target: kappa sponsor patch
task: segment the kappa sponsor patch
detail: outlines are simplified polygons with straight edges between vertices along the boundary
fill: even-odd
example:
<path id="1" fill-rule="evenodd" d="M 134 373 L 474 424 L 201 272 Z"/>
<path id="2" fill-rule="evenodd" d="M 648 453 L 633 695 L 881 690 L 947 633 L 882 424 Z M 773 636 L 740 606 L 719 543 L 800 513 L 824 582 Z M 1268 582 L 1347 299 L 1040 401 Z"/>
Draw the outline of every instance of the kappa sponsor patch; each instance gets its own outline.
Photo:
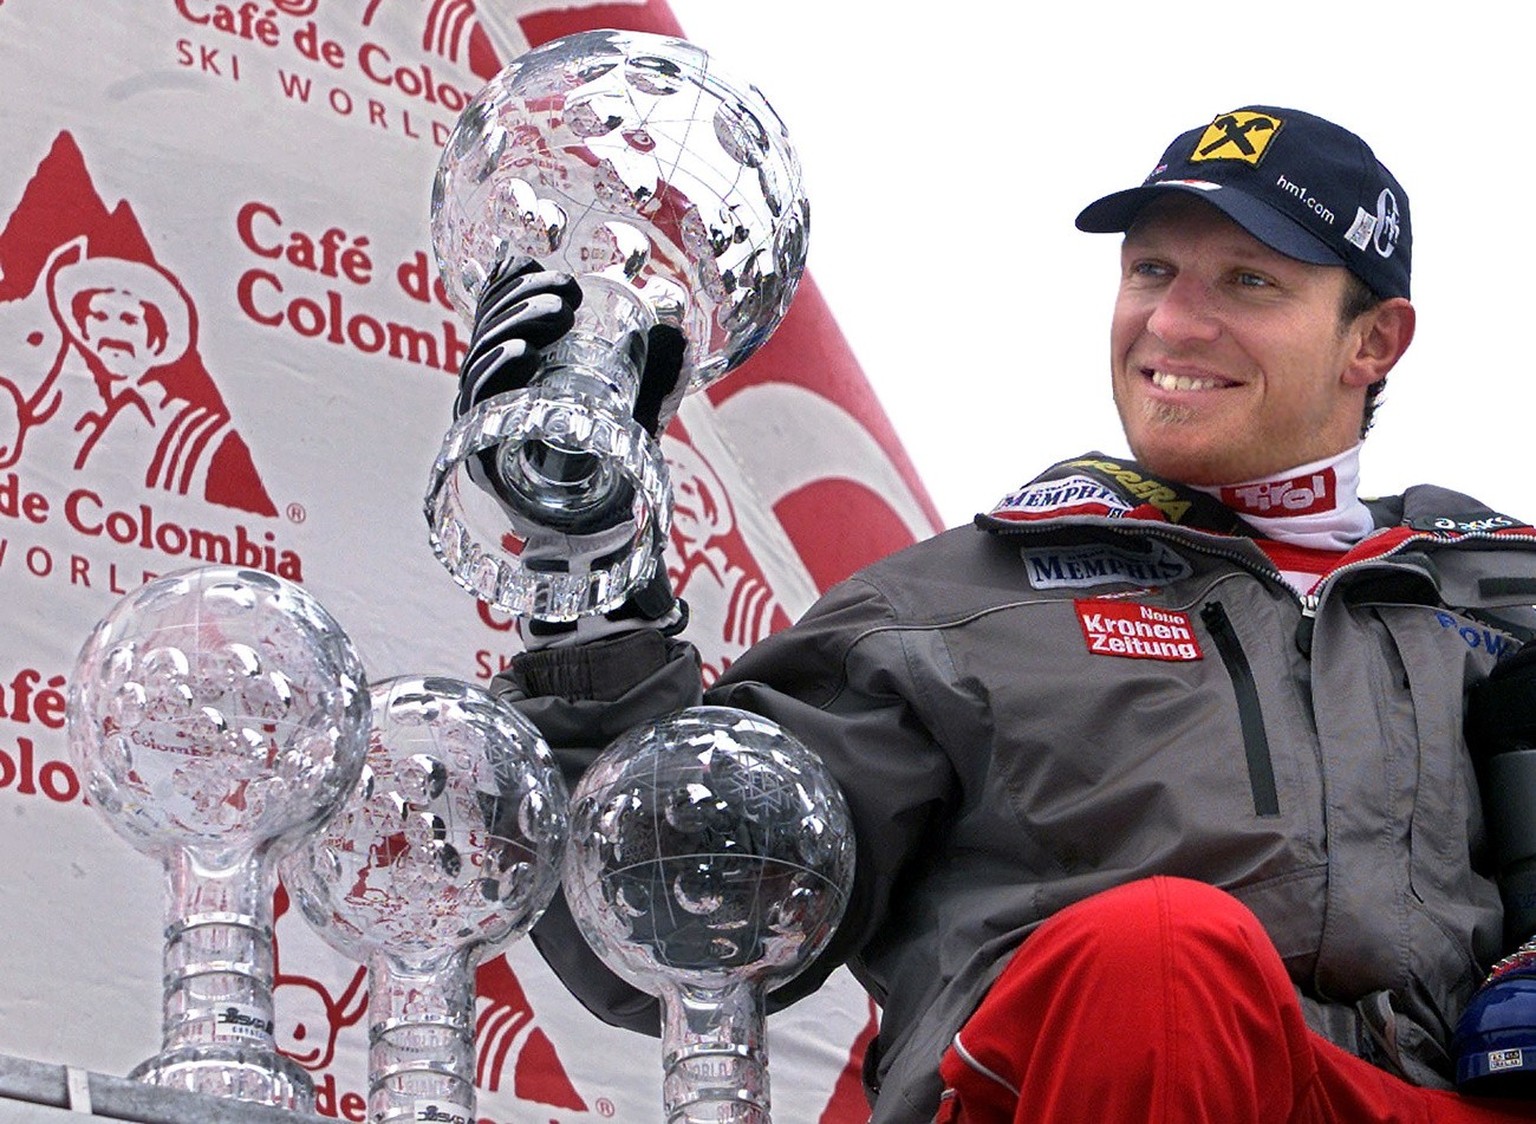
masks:
<path id="1" fill-rule="evenodd" d="M 1337 480 L 1335 470 L 1330 467 L 1322 471 L 1291 479 L 1225 487 L 1220 489 L 1220 498 L 1225 505 L 1244 514 L 1271 517 L 1298 516 L 1332 510 L 1337 504 Z"/>
<path id="2" fill-rule="evenodd" d="M 1086 588 L 1107 584 L 1126 583 L 1144 586 L 1163 585 L 1187 576 L 1193 571 L 1188 562 L 1163 543 L 1152 542 L 1144 551 L 1100 545 L 1060 548 L 1029 548 L 1021 551 L 1030 585 L 1035 589 Z"/>
<path id="3" fill-rule="evenodd" d="M 1187 613 L 1177 610 L 1161 609 L 1137 603 L 1090 599 L 1078 599 L 1074 603 L 1089 653 L 1115 657 L 1184 662 L 1203 659 L 1203 654 Z"/>
<path id="4" fill-rule="evenodd" d="M 1458 517 L 1443 516 L 1416 518 L 1408 521 L 1408 526 L 1415 530 L 1454 535 L 1497 532 L 1507 530 L 1528 528 L 1529 524 L 1491 510 Z"/>
<path id="5" fill-rule="evenodd" d="M 1236 111 L 1217 116 L 1199 138 L 1189 159 L 1193 162 L 1212 160 L 1236 160 L 1256 165 L 1260 162 L 1268 146 L 1283 126 L 1283 120 L 1274 116 L 1252 111 Z"/>
<path id="6" fill-rule="evenodd" d="M 1093 458 L 1086 458 L 1070 462 L 1072 466 L 1095 470 L 1106 474 L 1123 487 L 1124 491 L 1160 512 L 1170 522 L 1178 523 L 1182 521 L 1192 506 L 1188 500 L 1182 499 L 1172 487 L 1156 478 L 1150 477 L 1112 460 Z"/>
<path id="7" fill-rule="evenodd" d="M 1133 506 L 1110 487 L 1085 475 L 1073 475 L 1064 478 L 1027 484 L 1005 496 L 990 512 L 993 517 L 1011 521 L 1024 521 L 1071 515 L 1121 516 Z"/>

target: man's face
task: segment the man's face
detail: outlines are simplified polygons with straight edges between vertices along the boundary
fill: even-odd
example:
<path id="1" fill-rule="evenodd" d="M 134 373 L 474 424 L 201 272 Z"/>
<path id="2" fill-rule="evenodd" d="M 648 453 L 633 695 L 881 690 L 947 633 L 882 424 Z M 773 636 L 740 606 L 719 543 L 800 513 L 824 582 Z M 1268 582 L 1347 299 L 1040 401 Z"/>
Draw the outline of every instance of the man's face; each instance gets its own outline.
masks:
<path id="1" fill-rule="evenodd" d="M 155 361 L 159 349 L 153 345 L 145 303 L 132 293 L 115 289 L 101 289 L 91 294 L 79 324 L 82 340 L 94 350 L 109 373 L 119 378 L 135 378 L 142 375 Z"/>
<path id="2" fill-rule="evenodd" d="M 1301 263 L 1266 247 L 1205 202 L 1179 195 L 1148 205 L 1124 240 L 1120 286 L 1112 326 L 1113 395 L 1134 457 L 1156 474 L 1190 484 L 1219 485 L 1254 479 L 1343 452 L 1358 441 L 1366 383 L 1374 375 L 1355 363 L 1360 338 L 1340 326 L 1340 309 L 1348 278 L 1344 268 Z"/>

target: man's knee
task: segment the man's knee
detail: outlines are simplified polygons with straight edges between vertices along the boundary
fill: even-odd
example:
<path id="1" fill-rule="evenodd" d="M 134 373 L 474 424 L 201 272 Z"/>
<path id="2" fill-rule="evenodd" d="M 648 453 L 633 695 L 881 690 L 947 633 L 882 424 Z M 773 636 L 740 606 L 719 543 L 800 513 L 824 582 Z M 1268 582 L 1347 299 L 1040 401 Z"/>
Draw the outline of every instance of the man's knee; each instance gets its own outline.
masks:
<path id="1" fill-rule="evenodd" d="M 1170 947 L 1191 942 L 1206 947 L 1227 945 L 1234 954 L 1247 955 L 1270 947 L 1269 939 L 1257 917 L 1233 895 L 1201 882 L 1169 876 L 1156 876 L 1121 885 L 1077 902 L 1048 919 L 1025 945 L 1040 946 L 1061 941 L 1082 947 L 1095 946 L 1114 961 L 1126 956 L 1145 964 L 1149 957 L 1160 956 Z"/>
<path id="2" fill-rule="evenodd" d="M 1030 1085 L 1036 1098 L 1069 1100 L 1085 1089 L 1114 1092 L 1126 1105 L 1161 1105 L 1170 1112 L 1190 1098 L 1235 1109 L 1231 1119 L 1246 1118 L 1238 1109 L 1265 1101 L 1291 1103 L 1300 1078 L 1310 1071 L 1305 1026 L 1284 966 L 1257 917 L 1233 896 L 1203 883 L 1157 876 L 1122 885 L 1062 909 L 1026 940 L 961 1032 L 945 1062 L 945 1077 L 968 1096 L 1003 1095 Z M 1222 1119 L 1221 1112 L 1189 1119 Z"/>

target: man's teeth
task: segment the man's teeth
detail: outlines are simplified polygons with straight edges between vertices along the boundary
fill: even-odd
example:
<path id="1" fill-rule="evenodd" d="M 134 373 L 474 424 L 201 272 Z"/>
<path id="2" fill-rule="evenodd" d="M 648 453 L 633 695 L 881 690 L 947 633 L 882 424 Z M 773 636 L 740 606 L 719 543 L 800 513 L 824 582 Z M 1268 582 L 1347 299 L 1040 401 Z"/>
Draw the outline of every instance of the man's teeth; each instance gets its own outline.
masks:
<path id="1" fill-rule="evenodd" d="M 1199 378 L 1173 375 L 1154 369 L 1151 373 L 1151 381 L 1158 388 L 1171 391 L 1197 391 L 1215 389 L 1222 385 L 1220 380 L 1208 378 Z"/>

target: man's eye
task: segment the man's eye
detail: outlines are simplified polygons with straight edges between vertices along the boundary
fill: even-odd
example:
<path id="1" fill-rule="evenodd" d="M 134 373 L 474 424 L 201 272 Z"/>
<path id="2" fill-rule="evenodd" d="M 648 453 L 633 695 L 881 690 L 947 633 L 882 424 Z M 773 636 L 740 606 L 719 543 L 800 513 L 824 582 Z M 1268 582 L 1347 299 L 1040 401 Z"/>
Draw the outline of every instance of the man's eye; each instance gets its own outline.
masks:
<path id="1" fill-rule="evenodd" d="M 1269 280 L 1263 276 L 1255 273 L 1245 272 L 1241 272 L 1236 275 L 1236 279 L 1239 285 L 1246 287 L 1265 287 L 1270 284 Z"/>
<path id="2" fill-rule="evenodd" d="M 1130 268 L 1130 275 L 1141 277 L 1162 277 L 1168 275 L 1171 271 L 1164 263 L 1153 261 L 1140 261 L 1132 264 Z"/>

